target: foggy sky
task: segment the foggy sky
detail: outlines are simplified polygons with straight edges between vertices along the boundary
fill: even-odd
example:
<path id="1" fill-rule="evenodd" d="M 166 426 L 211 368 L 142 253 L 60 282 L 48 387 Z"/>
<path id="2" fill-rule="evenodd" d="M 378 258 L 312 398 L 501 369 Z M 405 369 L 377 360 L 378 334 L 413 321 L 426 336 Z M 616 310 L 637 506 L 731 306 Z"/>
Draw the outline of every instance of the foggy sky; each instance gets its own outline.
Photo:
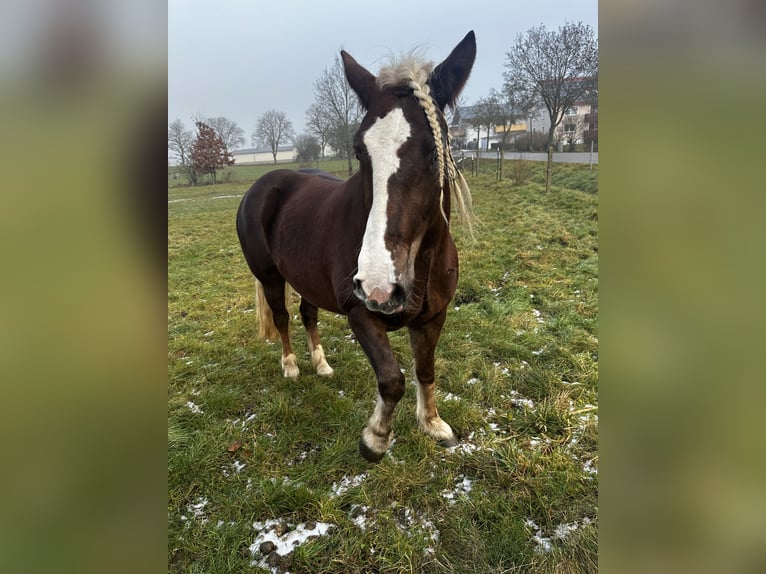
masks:
<path id="1" fill-rule="evenodd" d="M 477 60 L 463 94 L 470 105 L 492 89 L 502 88 L 505 56 L 518 35 L 541 23 L 552 30 L 568 21 L 581 21 L 597 30 L 597 0 L 472 0 L 463 2 L 395 0 L 368 2 L 343 0 L 321 1 L 168 0 L 168 120 L 179 118 L 191 129 L 193 116 L 226 116 L 244 128 L 247 148 L 259 116 L 271 108 L 284 112 L 292 122 L 297 135 L 305 130 L 305 111 L 314 102 L 313 83 L 334 60 L 340 49 L 345 49 L 361 64 L 375 74 L 390 54 L 401 54 L 415 48 L 425 49 L 425 57 L 439 64 L 470 29 L 475 31 L 477 40 Z"/>

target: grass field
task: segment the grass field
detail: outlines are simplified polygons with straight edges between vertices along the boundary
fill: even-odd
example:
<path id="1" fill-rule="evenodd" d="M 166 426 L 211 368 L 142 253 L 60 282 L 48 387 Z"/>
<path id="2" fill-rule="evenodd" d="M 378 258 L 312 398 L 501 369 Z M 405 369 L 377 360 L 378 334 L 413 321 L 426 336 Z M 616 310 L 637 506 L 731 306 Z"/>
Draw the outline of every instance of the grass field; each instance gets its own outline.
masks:
<path id="1" fill-rule="evenodd" d="M 320 331 L 334 375 L 328 379 L 313 374 L 294 297 L 292 333 L 302 373 L 298 380 L 282 379 L 279 346 L 255 340 L 254 285 L 239 248 L 233 223 L 237 205 L 249 182 L 169 190 L 168 397 L 168 571 L 194 573 L 269 572 L 469 572 L 568 573 L 597 571 L 598 478 L 597 203 L 596 170 L 570 165 L 555 166 L 554 190 L 546 195 L 538 165 L 525 186 L 495 181 L 493 164 L 485 172 L 468 178 L 478 219 L 474 244 L 457 225 L 453 228 L 461 259 L 461 277 L 437 351 L 437 406 L 461 439 L 460 446 L 443 450 L 416 428 L 414 379 L 408 370 L 408 387 L 394 417 L 394 444 L 380 464 L 370 465 L 358 455 L 357 442 L 377 397 L 374 375 L 343 317 L 320 311 Z M 411 368 L 406 331 L 389 335 L 402 367 Z"/>

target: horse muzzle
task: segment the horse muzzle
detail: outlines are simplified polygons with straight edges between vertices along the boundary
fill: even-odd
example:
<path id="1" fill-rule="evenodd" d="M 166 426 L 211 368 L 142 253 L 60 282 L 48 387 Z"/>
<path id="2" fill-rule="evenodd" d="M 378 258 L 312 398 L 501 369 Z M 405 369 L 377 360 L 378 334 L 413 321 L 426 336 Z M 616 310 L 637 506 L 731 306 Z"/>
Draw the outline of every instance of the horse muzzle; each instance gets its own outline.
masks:
<path id="1" fill-rule="evenodd" d="M 390 284 L 384 289 L 375 286 L 370 293 L 366 292 L 362 281 L 354 278 L 353 285 L 354 283 L 353 292 L 356 297 L 364 303 L 368 310 L 388 315 L 403 311 L 405 302 L 407 297 L 404 288 L 398 284 Z"/>

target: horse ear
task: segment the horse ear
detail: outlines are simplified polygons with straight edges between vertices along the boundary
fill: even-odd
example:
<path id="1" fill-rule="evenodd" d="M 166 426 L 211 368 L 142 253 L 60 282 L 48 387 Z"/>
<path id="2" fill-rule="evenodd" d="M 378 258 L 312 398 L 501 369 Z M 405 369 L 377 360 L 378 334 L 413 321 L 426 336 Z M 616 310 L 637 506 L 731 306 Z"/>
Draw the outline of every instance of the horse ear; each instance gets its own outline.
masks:
<path id="1" fill-rule="evenodd" d="M 355 59 L 342 49 L 341 54 L 343 62 L 346 78 L 349 84 L 359 98 L 362 105 L 366 110 L 369 104 L 370 96 L 375 88 L 376 81 L 374 75 L 357 63 Z"/>
<path id="2" fill-rule="evenodd" d="M 476 55 L 476 44 L 474 31 L 470 31 L 443 62 L 435 68 L 430 78 L 431 93 L 442 111 L 448 105 L 453 105 L 466 82 L 471 71 Z"/>

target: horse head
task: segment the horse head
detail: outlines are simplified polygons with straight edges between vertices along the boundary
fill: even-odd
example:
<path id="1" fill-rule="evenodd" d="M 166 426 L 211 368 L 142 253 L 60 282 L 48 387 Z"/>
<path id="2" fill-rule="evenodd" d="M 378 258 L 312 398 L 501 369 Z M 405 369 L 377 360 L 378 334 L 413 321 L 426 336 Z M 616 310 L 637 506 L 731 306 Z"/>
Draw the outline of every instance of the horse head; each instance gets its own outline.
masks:
<path id="1" fill-rule="evenodd" d="M 436 227 L 449 225 L 450 190 L 457 195 L 459 208 L 465 200 L 455 179 L 462 178 L 457 171 L 452 158 L 444 110 L 447 105 L 453 105 L 469 76 L 476 54 L 475 35 L 470 31 L 444 61 L 437 66 L 409 57 L 380 71 L 377 78 L 343 50 L 341 54 L 348 83 L 357 95 L 366 113 L 354 138 L 354 149 L 359 161 L 363 192 L 369 212 L 353 282 L 353 293 L 371 310 L 391 315 L 405 309 L 415 280 L 415 261 L 428 232 Z"/>

